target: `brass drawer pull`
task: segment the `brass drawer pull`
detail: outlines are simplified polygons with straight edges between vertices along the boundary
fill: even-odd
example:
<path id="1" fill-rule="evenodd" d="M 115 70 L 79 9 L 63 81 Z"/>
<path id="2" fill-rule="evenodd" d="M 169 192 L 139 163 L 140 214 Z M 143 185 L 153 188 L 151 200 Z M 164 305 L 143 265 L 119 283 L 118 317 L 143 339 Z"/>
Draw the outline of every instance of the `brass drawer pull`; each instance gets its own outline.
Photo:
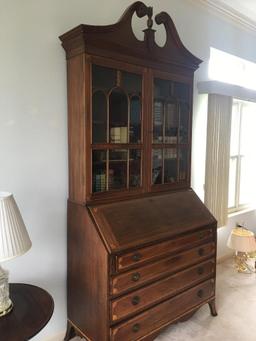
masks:
<path id="1" fill-rule="evenodd" d="M 133 282 L 137 282 L 140 278 L 140 273 L 137 272 L 131 275 L 133 276 L 131 278 Z"/>
<path id="2" fill-rule="evenodd" d="M 139 253 L 136 253 L 132 255 L 132 260 L 136 262 L 140 260 L 142 257 L 143 256 Z"/>
<path id="3" fill-rule="evenodd" d="M 202 248 L 201 247 L 198 251 L 199 256 L 203 256 L 205 254 L 205 250 Z"/>
<path id="4" fill-rule="evenodd" d="M 199 234 L 199 239 L 203 239 L 206 235 L 204 231 L 200 231 Z"/>
<path id="5" fill-rule="evenodd" d="M 140 302 L 140 297 L 138 296 L 134 296 L 131 301 L 133 305 L 138 305 Z"/>
<path id="6" fill-rule="evenodd" d="M 199 267 L 197 271 L 198 274 L 201 275 L 204 273 L 204 268 L 203 267 Z"/>
<path id="7" fill-rule="evenodd" d="M 204 292 L 201 288 L 197 293 L 197 295 L 200 299 L 201 298 L 204 296 Z"/>
<path id="8" fill-rule="evenodd" d="M 140 329 L 140 324 L 137 323 L 132 326 L 132 331 L 135 333 L 139 331 Z"/>

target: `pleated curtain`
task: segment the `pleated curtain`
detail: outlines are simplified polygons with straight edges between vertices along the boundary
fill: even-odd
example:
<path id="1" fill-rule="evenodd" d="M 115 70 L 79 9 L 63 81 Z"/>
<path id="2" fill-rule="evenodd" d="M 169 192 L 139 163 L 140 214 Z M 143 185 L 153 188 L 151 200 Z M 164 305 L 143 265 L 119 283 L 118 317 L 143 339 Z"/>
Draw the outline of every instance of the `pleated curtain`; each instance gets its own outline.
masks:
<path id="1" fill-rule="evenodd" d="M 207 141 L 206 150 L 205 190 L 205 204 L 217 220 L 218 222 L 218 227 L 226 225 L 228 214 L 228 198 L 229 176 L 230 144 L 231 127 L 232 107 L 232 97 L 215 94 L 209 94 L 208 101 Z"/>

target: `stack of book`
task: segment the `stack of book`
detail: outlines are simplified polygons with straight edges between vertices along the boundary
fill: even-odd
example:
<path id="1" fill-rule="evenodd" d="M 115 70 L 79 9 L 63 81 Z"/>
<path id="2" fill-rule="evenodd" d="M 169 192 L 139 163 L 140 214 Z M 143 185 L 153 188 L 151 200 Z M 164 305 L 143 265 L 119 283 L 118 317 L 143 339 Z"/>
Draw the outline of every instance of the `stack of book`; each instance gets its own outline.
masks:
<path id="1" fill-rule="evenodd" d="M 103 172 L 103 174 L 96 174 L 94 178 L 94 191 L 97 192 L 101 192 L 106 190 L 106 176 Z"/>
<path id="2" fill-rule="evenodd" d="M 127 143 L 128 137 L 127 135 L 128 131 L 127 127 L 112 127 L 110 130 L 111 143 Z"/>
<path id="3" fill-rule="evenodd" d="M 159 101 L 155 101 L 154 106 L 154 141 L 162 142 L 163 116 L 163 103 Z"/>
<path id="4" fill-rule="evenodd" d="M 177 136 L 165 136 L 165 143 L 176 144 L 177 142 Z"/>
<path id="5" fill-rule="evenodd" d="M 164 154 L 165 159 L 176 159 L 177 157 L 177 150 L 174 148 L 167 148 L 169 149 L 165 149 Z"/>

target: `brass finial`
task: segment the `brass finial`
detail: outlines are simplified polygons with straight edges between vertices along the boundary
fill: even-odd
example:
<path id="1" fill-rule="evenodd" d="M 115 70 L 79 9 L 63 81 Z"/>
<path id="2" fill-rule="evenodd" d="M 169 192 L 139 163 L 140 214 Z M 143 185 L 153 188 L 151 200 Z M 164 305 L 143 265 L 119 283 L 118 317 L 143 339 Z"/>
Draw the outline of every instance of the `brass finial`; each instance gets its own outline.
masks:
<path id="1" fill-rule="evenodd" d="M 148 16 L 147 25 L 148 29 L 152 29 L 153 23 L 152 17 L 153 15 L 153 7 L 148 7 Z"/>

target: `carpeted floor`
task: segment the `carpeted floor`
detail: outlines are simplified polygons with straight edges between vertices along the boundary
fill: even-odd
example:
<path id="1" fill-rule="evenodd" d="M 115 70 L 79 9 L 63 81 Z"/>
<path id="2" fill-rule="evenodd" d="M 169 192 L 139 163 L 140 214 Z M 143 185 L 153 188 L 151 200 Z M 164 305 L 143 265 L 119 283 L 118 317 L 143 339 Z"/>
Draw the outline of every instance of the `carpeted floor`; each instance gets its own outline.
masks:
<path id="1" fill-rule="evenodd" d="M 171 326 L 162 333 L 155 341 L 256 341 L 256 274 L 249 275 L 236 273 L 232 264 L 232 260 L 227 260 L 217 266 L 217 303 L 218 317 L 211 317 L 209 310 L 208 305 L 202 307 L 189 321 Z M 80 341 L 80 338 L 76 338 L 72 341 Z"/>

